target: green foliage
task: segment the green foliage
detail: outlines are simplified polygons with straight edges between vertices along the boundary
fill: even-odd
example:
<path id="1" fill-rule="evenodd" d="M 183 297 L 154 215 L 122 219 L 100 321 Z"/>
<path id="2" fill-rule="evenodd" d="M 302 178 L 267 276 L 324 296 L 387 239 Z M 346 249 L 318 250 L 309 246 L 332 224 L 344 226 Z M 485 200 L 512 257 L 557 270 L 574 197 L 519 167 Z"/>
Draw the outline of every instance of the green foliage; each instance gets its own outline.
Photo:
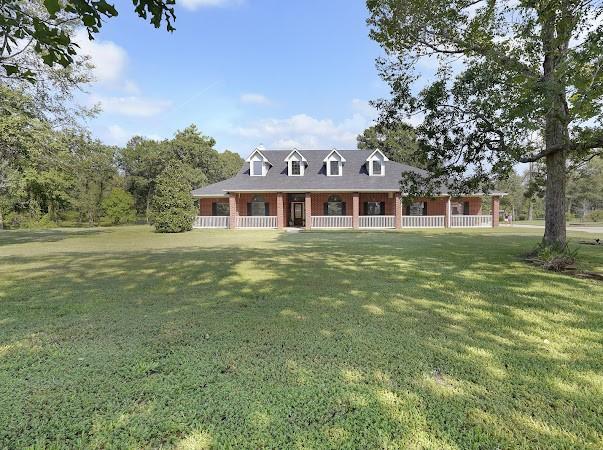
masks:
<path id="1" fill-rule="evenodd" d="M 592 211 L 587 217 L 588 222 L 589 221 L 596 222 L 603 222 L 603 210 Z"/>
<path id="2" fill-rule="evenodd" d="M 400 449 L 601 449 L 603 398 L 601 387 L 603 368 L 603 284 L 532 267 L 517 259 L 517 252 L 529 250 L 539 238 L 536 230 L 508 228 L 446 231 L 280 233 L 276 231 L 206 230 L 167 236 L 154 233 L 146 225 L 111 229 L 19 231 L 0 232 L 0 448 L 191 449 L 213 448 Z M 580 256 L 603 268 L 603 251 L 595 246 L 584 246 Z"/>
<path id="3" fill-rule="evenodd" d="M 129 193 L 119 188 L 114 188 L 108 196 L 102 201 L 102 208 L 106 217 L 115 225 L 132 222 L 136 219 L 135 208 L 135 201 L 133 196 Z"/>
<path id="4" fill-rule="evenodd" d="M 152 202 L 152 220 L 156 231 L 164 233 L 174 233 L 192 230 L 193 218 L 196 210 L 190 192 L 190 172 L 184 164 L 180 163 L 172 163 L 161 173 L 157 179 L 156 190 Z"/>
<path id="5" fill-rule="evenodd" d="M 36 80 L 37 72 L 31 65 L 23 64 L 16 58 L 22 51 L 24 42 L 35 51 L 47 66 L 59 65 L 63 67 L 69 67 L 74 61 L 78 46 L 72 39 L 69 30 L 64 27 L 67 22 L 71 27 L 82 26 L 86 29 L 90 41 L 99 32 L 105 20 L 118 16 L 118 12 L 112 4 L 105 0 L 72 0 L 68 1 L 52 0 L 37 1 L 3 0 L 0 4 L 0 36 L 3 36 L 3 44 L 0 50 L 0 65 L 7 77 L 15 77 L 33 82 Z M 142 18 L 149 21 L 158 29 L 165 20 L 167 31 L 174 31 L 172 23 L 175 19 L 174 8 L 175 0 L 133 0 L 135 12 Z"/>
<path id="6" fill-rule="evenodd" d="M 363 133 L 357 137 L 357 145 L 359 149 L 371 150 L 380 149 L 390 160 L 411 165 L 417 167 L 421 167 L 424 165 L 418 153 L 418 143 L 416 134 L 412 126 L 404 123 L 397 123 L 388 128 L 377 125 L 365 129 Z"/>

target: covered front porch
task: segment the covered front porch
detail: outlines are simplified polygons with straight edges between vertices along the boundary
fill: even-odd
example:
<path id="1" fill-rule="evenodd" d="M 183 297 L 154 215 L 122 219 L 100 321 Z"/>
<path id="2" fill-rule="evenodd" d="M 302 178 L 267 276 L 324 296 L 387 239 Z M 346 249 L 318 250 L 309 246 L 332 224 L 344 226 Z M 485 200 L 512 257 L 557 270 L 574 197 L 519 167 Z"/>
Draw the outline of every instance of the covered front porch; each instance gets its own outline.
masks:
<path id="1" fill-rule="evenodd" d="M 315 192 L 295 193 L 273 192 L 235 192 L 222 196 L 199 198 L 199 215 L 194 218 L 193 228 L 267 229 L 280 229 L 288 227 L 311 229 L 390 229 L 413 228 L 460 228 L 493 227 L 498 225 L 499 209 L 499 196 L 493 196 L 491 214 L 482 214 L 483 196 L 471 196 L 455 198 L 448 196 L 420 199 L 406 205 L 402 200 L 399 192 Z"/>

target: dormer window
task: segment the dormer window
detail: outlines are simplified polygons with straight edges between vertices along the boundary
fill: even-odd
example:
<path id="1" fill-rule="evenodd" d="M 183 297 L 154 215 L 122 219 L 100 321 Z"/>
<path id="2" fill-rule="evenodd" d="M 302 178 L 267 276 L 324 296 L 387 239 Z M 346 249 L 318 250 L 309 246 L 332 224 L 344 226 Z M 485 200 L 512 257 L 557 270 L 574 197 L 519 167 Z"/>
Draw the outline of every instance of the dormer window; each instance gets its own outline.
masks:
<path id="1" fill-rule="evenodd" d="M 340 162 L 335 160 L 331 160 L 330 163 L 330 174 L 328 175 L 335 176 L 339 176 L 340 174 Z"/>
<path id="2" fill-rule="evenodd" d="M 373 175 L 382 175 L 382 171 L 383 167 L 381 161 L 380 161 L 376 159 L 372 161 L 372 167 Z"/>
<path id="3" fill-rule="evenodd" d="M 306 159 L 298 150 L 294 149 L 284 160 L 288 165 L 288 176 L 303 176 L 304 174 L 305 167 L 307 163 Z"/>
<path id="4" fill-rule="evenodd" d="M 291 175 L 301 175 L 301 166 L 299 161 L 292 161 L 291 164 Z"/>
<path id="5" fill-rule="evenodd" d="M 249 164 L 249 172 L 250 176 L 266 176 L 269 168 L 272 164 L 270 162 L 262 152 L 264 148 L 260 146 L 254 150 L 254 151 L 246 160 Z"/>
<path id="6" fill-rule="evenodd" d="M 325 162 L 326 166 L 326 172 L 327 176 L 342 176 L 342 168 L 345 160 L 341 154 L 335 150 L 331 151 L 323 161 Z"/>
<path id="7" fill-rule="evenodd" d="M 385 162 L 390 160 L 379 150 L 375 150 L 366 160 L 367 169 L 370 176 L 383 176 L 385 173 Z"/>

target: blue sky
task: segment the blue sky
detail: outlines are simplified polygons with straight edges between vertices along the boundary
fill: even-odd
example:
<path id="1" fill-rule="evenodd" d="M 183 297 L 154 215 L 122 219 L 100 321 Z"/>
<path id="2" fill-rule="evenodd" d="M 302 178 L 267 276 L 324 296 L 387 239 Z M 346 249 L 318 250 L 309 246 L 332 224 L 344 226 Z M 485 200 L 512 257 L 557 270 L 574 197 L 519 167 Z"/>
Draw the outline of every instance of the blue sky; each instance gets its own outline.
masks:
<path id="1" fill-rule="evenodd" d="M 178 0 L 176 30 L 173 34 L 155 28 L 134 16 L 130 1 L 119 0 L 120 16 L 107 22 L 95 41 L 90 43 L 80 35 L 81 50 L 90 55 L 94 64 L 97 81 L 90 88 L 85 102 L 102 104 L 103 112 L 90 122 L 94 135 L 107 143 L 122 145 L 134 134 L 163 139 L 194 122 L 202 132 L 215 138 L 219 150 L 229 149 L 245 155 L 260 142 L 269 148 L 355 148 L 355 138 L 377 115 L 368 105 L 368 100 L 387 95 L 388 89 L 377 75 L 374 60 L 381 53 L 378 45 L 369 39 L 366 23 L 367 11 L 363 0 L 294 1 L 260 0 Z"/>

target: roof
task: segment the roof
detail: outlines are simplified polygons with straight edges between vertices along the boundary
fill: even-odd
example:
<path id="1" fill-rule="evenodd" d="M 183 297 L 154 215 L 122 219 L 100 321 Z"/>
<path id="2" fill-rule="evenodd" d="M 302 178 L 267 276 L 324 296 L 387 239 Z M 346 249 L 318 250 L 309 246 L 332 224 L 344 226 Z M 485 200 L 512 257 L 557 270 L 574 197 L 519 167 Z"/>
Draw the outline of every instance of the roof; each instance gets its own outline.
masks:
<path id="1" fill-rule="evenodd" d="M 418 168 L 397 162 L 389 161 L 385 164 L 385 176 L 369 176 L 365 165 L 367 158 L 375 151 L 371 150 L 337 150 L 345 160 L 342 171 L 342 176 L 326 176 L 324 160 L 333 150 L 302 150 L 298 151 L 307 159 L 307 166 L 303 176 L 288 176 L 288 169 L 286 159 L 292 150 L 262 150 L 262 154 L 273 164 L 265 176 L 249 176 L 249 162 L 245 162 L 241 170 L 232 178 L 191 191 L 194 197 L 211 197 L 226 196 L 231 192 L 310 192 L 314 191 L 339 192 L 394 192 L 400 189 L 401 172 L 413 172 L 427 176 L 427 171 Z"/>

